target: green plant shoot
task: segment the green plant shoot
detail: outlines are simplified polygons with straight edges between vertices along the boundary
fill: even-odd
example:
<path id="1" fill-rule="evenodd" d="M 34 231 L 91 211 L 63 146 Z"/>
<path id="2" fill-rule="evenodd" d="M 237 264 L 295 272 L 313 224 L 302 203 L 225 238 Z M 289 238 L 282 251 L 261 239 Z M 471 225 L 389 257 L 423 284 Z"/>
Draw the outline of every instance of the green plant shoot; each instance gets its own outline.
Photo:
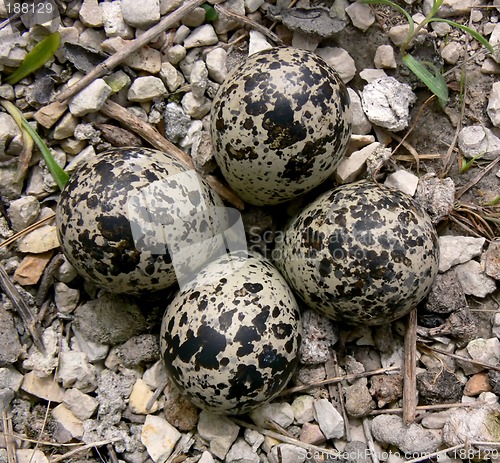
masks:
<path id="1" fill-rule="evenodd" d="M 5 82 L 12 85 L 18 82 L 28 75 L 42 67 L 48 60 L 54 56 L 60 45 L 61 38 L 59 32 L 54 32 L 48 36 L 39 43 L 27 54 L 19 67 L 5 79 Z"/>

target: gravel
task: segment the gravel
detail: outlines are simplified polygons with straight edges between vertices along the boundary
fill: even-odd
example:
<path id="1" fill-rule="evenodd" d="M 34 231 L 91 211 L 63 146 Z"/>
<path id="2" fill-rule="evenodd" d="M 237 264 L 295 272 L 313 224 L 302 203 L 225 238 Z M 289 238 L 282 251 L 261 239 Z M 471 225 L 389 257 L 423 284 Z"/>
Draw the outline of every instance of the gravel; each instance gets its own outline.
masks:
<path id="1" fill-rule="evenodd" d="M 429 296 L 418 309 L 416 386 L 418 395 L 417 421 L 405 424 L 402 416 L 406 325 L 403 319 L 381 327 L 345 327 L 303 308 L 304 331 L 299 368 L 282 396 L 238 419 L 198 410 L 170 383 L 159 350 L 159 322 L 170 294 L 136 298 L 108 294 L 83 281 L 60 252 L 55 227 L 50 220 L 7 246 L 1 243 L 54 211 L 59 192 L 36 148 L 21 177 L 16 169 L 24 147 L 22 134 L 12 116 L 0 111 L 0 262 L 35 316 L 46 352 L 39 351 L 11 300 L 3 293 L 0 302 L 0 408 L 14 428 L 17 463 L 50 463 L 56 458 L 91 463 L 98 458 L 129 463 L 220 463 L 302 463 L 329 459 L 332 452 L 341 452 L 347 462 L 371 461 L 370 447 L 381 461 L 404 461 L 457 445 L 467 445 L 456 451 L 474 451 L 476 441 L 500 442 L 498 421 L 500 388 L 500 317 L 499 312 L 500 246 L 498 225 L 487 218 L 498 212 L 500 170 L 486 168 L 500 156 L 500 53 L 488 58 L 474 40 L 445 23 L 434 23 L 423 29 L 409 49 L 414 56 L 449 70 L 450 102 L 444 112 L 433 101 L 420 112 L 429 93 L 403 66 L 399 49 L 409 28 L 393 10 L 352 2 L 302 2 L 296 11 L 267 0 L 225 0 L 219 5 L 269 28 L 276 21 L 273 31 L 284 43 L 316 52 L 337 70 L 348 87 L 353 105 L 353 136 L 346 156 L 334 176 L 337 183 L 347 183 L 368 177 L 413 195 L 427 210 L 438 229 L 441 252 L 439 274 Z M 117 102 L 192 156 L 198 171 L 219 176 L 213 157 L 208 128 L 213 97 L 229 72 L 249 54 L 273 46 L 273 39 L 224 15 L 210 23 L 200 7 L 72 97 L 66 105 L 53 102 L 56 95 L 94 69 L 106 56 L 117 53 L 184 3 L 178 0 L 77 0 L 53 2 L 54 14 L 16 19 L 0 29 L 0 97 L 17 105 L 50 147 L 58 163 L 68 171 L 112 145 L 146 143 L 99 110 L 109 101 Z M 304 204 L 301 198 L 279 209 L 249 208 L 242 215 L 254 248 L 264 253 L 273 248 L 269 237 Z M 443 1 L 442 15 L 467 24 L 489 37 L 492 45 L 500 43 L 498 12 L 492 8 L 476 8 L 479 2 Z M 56 30 L 61 34 L 62 47 L 43 69 L 12 86 L 5 77 L 45 35 Z M 418 23 L 431 8 L 432 0 L 414 1 L 405 5 Z M 462 109 L 459 91 L 460 73 L 452 68 L 467 61 L 467 91 Z M 82 447 L 72 456 L 61 456 L 71 449 L 60 444 L 96 444 L 97 450 Z M 0 438 L 0 461 L 6 461 L 12 444 Z M 458 156 L 443 169 L 456 134 Z M 341 383 L 306 385 L 349 374 Z M 5 4 L 0 3 L 0 20 L 8 16 Z"/>

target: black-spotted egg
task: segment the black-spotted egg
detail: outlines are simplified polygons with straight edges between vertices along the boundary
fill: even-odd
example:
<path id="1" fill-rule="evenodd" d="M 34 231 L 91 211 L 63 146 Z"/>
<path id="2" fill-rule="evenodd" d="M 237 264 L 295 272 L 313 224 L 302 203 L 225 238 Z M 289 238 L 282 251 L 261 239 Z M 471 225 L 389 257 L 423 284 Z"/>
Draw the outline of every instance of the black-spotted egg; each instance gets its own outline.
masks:
<path id="1" fill-rule="evenodd" d="M 273 255 L 275 263 L 297 294 L 312 308 L 332 319 L 352 324 L 365 324 L 370 325 L 387 323 L 406 314 L 427 295 L 438 271 L 439 252 L 437 235 L 429 217 L 423 208 L 407 194 L 364 181 L 339 187 L 321 195 L 293 218 L 277 240 Z"/>
<path id="2" fill-rule="evenodd" d="M 70 178 L 61 194 L 56 213 L 56 223 L 59 240 L 64 254 L 81 276 L 110 292 L 136 294 L 162 290 L 174 284 L 179 276 L 188 275 L 202 266 L 217 249 L 210 245 L 210 239 L 219 227 L 217 211 L 223 210 L 223 202 L 204 181 L 178 161 L 170 154 L 151 149 L 130 147 L 113 149 L 98 154 L 80 167 Z M 202 253 L 197 247 L 201 242 Z"/>
<path id="3" fill-rule="evenodd" d="M 283 389 L 296 369 L 301 335 L 300 314 L 293 293 L 281 275 L 269 261 L 258 255 L 239 251 L 219 258 L 210 263 L 191 281 L 178 292 L 164 314 L 161 329 L 161 352 L 170 377 L 196 406 L 218 413 L 229 414 L 244 413 L 261 405 L 277 396 Z"/>
<path id="4" fill-rule="evenodd" d="M 220 88 L 214 100 L 211 115 L 211 131 L 216 161 L 228 183 L 241 198 L 254 205 L 278 204 L 308 192 L 320 184 L 331 175 L 343 157 L 351 131 L 351 112 L 348 92 L 336 71 L 315 53 L 299 49 L 283 47 L 260 51 L 250 56 L 244 64 L 231 72 Z"/>

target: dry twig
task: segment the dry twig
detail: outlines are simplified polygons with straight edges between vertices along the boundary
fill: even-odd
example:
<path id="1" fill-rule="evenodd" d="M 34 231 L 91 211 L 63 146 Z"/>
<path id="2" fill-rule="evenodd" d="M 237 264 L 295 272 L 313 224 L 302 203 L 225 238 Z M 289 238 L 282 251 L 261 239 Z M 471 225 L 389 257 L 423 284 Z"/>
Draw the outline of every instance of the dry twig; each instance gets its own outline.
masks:
<path id="1" fill-rule="evenodd" d="M 460 402 L 445 404 L 436 404 L 432 405 L 416 406 L 415 409 L 417 411 L 427 411 L 447 409 L 451 408 L 472 407 L 479 407 L 485 404 L 485 402 L 481 401 L 475 402 L 466 402 L 464 403 Z M 386 409 L 373 410 L 368 414 L 371 415 L 388 414 L 395 413 L 403 413 L 404 409 L 402 408 L 388 408 Z"/>
<path id="2" fill-rule="evenodd" d="M 463 187 L 456 191 L 455 199 L 459 199 L 463 194 L 476 184 L 488 173 L 500 162 L 500 156 L 499 156 L 494 160 L 484 169 L 479 172 L 465 185 Z"/>
<path id="3" fill-rule="evenodd" d="M 407 330 L 404 341 L 404 357 L 403 396 L 403 420 L 406 425 L 413 422 L 415 418 L 415 412 L 417 404 L 416 370 L 416 352 L 417 330 L 417 312 L 416 308 L 413 308 L 408 317 Z"/>
<path id="4" fill-rule="evenodd" d="M 133 41 L 126 47 L 117 52 L 101 63 L 91 72 L 85 76 L 76 83 L 63 91 L 56 97 L 56 101 L 61 103 L 73 96 L 91 83 L 96 79 L 109 73 L 131 55 L 150 42 L 161 33 L 172 26 L 180 20 L 187 14 L 206 1 L 204 0 L 187 0 L 176 10 L 165 17 L 157 24 L 149 29 Z"/>
<path id="5" fill-rule="evenodd" d="M 476 365 L 483 367 L 486 369 L 491 369 L 496 371 L 500 371 L 500 366 L 474 360 L 474 359 L 469 358 L 448 352 L 444 350 L 436 348 L 421 344 L 419 344 L 419 348 L 424 351 L 428 350 L 435 352 L 443 354 L 452 358 L 456 359 Z"/>
<path id="6" fill-rule="evenodd" d="M 55 217 L 55 214 L 51 214 L 46 217 L 27 227 L 9 238 L 5 240 L 0 243 L 0 248 L 8 246 L 14 243 L 20 238 L 26 234 L 44 225 Z"/>
<path id="7" fill-rule="evenodd" d="M 369 449 L 371 458 L 373 463 L 379 463 L 378 455 L 375 446 L 372 434 L 371 432 L 370 421 L 366 417 L 362 419 L 363 430 L 367 441 L 368 449 Z"/>
<path id="8" fill-rule="evenodd" d="M 3 431 L 7 453 L 7 459 L 8 463 L 17 463 L 16 449 L 16 445 L 15 440 L 13 434 L 13 428 L 12 421 L 11 417 L 8 417 L 6 411 L 3 409 L 2 414 Z"/>
<path id="9" fill-rule="evenodd" d="M 120 438 L 116 438 L 114 439 L 99 441 L 83 445 L 80 446 L 63 454 L 50 459 L 50 463 L 57 463 L 64 460 L 74 456 L 84 451 L 86 451 L 92 448 L 97 447 L 105 446 L 112 443 L 117 442 L 123 440 Z"/>
<path id="10" fill-rule="evenodd" d="M 344 421 L 345 432 L 346 440 L 350 442 L 351 440 L 351 436 L 349 418 L 346 410 L 342 382 L 329 384 L 329 388 L 332 388 L 336 386 L 338 398 L 340 405 L 342 414 Z M 332 349 L 332 361 L 327 362 L 325 365 L 326 375 L 328 376 L 331 372 L 336 377 L 340 376 L 340 370 L 337 357 L 336 351 Z"/>

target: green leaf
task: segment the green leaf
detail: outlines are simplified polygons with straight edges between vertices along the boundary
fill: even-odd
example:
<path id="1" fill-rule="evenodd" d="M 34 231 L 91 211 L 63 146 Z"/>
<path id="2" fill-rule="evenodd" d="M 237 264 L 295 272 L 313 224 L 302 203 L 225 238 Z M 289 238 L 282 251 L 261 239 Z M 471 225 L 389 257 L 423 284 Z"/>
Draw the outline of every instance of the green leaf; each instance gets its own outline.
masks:
<path id="1" fill-rule="evenodd" d="M 405 16 L 408 21 L 410 27 L 409 32 L 409 36 L 413 35 L 414 31 L 414 23 L 413 19 L 409 13 L 407 11 L 397 4 L 389 0 L 360 0 L 363 2 L 361 3 L 370 4 L 381 4 L 390 6 Z"/>
<path id="2" fill-rule="evenodd" d="M 446 106 L 448 99 L 448 88 L 443 76 L 436 68 L 434 74 L 431 73 L 424 64 L 418 61 L 409 54 L 407 54 L 402 57 L 404 63 L 438 98 L 442 107 Z"/>
<path id="3" fill-rule="evenodd" d="M 205 20 L 210 22 L 214 21 L 218 19 L 219 15 L 217 11 L 214 7 L 209 4 L 205 3 L 200 6 L 205 9 Z"/>
<path id="4" fill-rule="evenodd" d="M 486 38 L 476 31 L 475 30 L 456 22 L 449 20 L 441 18 L 433 18 L 428 21 L 431 22 L 443 22 L 460 29 L 469 34 L 484 46 L 488 49 L 489 52 L 493 54 L 494 52 L 493 46 L 489 42 Z"/>
<path id="5" fill-rule="evenodd" d="M 55 53 L 59 47 L 60 43 L 60 35 L 57 31 L 48 36 L 39 43 L 27 54 L 19 67 L 5 79 L 5 82 L 12 85 L 18 82 L 25 77 L 43 66 Z"/>
<path id="6" fill-rule="evenodd" d="M 3 100 L 1 103 L 8 112 L 15 120 L 18 125 L 28 133 L 38 147 L 47 166 L 58 187 L 62 190 L 66 184 L 69 178 L 68 174 L 58 165 L 52 154 L 47 146 L 38 134 L 24 117 L 23 115 L 13 103 Z"/>

